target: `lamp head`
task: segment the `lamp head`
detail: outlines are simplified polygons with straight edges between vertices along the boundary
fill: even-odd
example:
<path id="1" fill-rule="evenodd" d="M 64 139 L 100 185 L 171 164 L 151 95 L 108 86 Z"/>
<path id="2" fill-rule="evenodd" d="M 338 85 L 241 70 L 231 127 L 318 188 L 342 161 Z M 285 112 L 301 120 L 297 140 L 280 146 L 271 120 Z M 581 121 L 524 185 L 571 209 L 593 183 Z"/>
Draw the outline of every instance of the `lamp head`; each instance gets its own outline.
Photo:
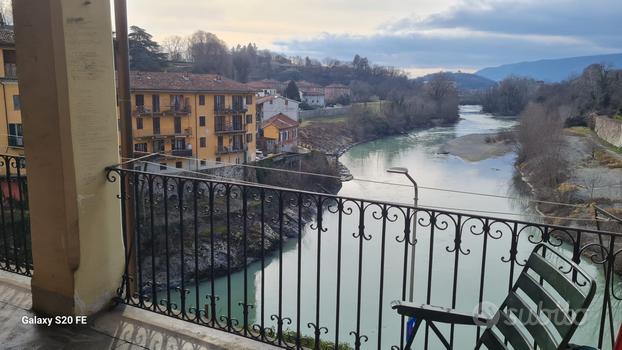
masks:
<path id="1" fill-rule="evenodd" d="M 388 169 L 387 170 L 388 173 L 404 174 L 408 174 L 408 169 L 403 167 L 392 167 Z"/>

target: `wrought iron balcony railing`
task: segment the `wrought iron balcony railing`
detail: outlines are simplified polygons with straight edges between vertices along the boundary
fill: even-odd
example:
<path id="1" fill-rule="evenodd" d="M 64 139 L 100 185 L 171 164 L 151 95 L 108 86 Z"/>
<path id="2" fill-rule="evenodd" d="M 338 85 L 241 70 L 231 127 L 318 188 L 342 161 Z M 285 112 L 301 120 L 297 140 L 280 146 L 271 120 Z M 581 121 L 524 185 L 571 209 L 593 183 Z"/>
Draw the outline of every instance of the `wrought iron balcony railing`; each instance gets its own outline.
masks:
<path id="1" fill-rule="evenodd" d="M 245 125 L 242 123 L 216 123 L 215 126 L 215 132 L 218 133 L 244 133 L 245 131 Z"/>
<path id="2" fill-rule="evenodd" d="M 225 181 L 213 181 L 209 177 L 184 177 L 113 167 L 107 169 L 109 180 L 118 184 L 123 207 L 133 207 L 135 226 L 122 228 L 130 234 L 126 243 L 131 247 L 117 301 L 186 321 L 222 330 L 286 349 L 320 348 L 347 349 L 404 349 L 406 321 L 391 310 L 391 300 L 407 300 L 410 281 L 414 282 L 414 300 L 471 312 L 482 311 L 482 305 L 498 303 L 506 296 L 531 250 L 537 243 L 547 243 L 588 268 L 598 277 L 599 296 L 584 320 L 582 343 L 594 346 L 613 343 L 614 318 L 619 318 L 622 285 L 614 270 L 622 258 L 619 244 L 622 234 L 473 215 L 391 203 Z M 441 328 L 456 349 L 472 348 L 481 330 L 470 332 L 458 327 Z M 423 326 L 415 342 L 421 348 L 436 348 L 436 330 Z M 417 249 L 414 279 L 408 277 L 413 247 Z"/>
<path id="3" fill-rule="evenodd" d="M 237 153 L 245 151 L 247 149 L 243 146 L 237 146 L 239 147 L 233 146 L 218 146 L 216 154 L 220 154 Z"/>
<path id="4" fill-rule="evenodd" d="M 192 150 L 193 149 L 173 149 L 171 152 L 172 155 L 175 156 L 191 157 L 193 155 Z"/>
<path id="5" fill-rule="evenodd" d="M 30 228 L 27 184 L 25 172 L 25 158 L 20 156 L 6 155 L 0 155 L 0 262 L 0 269 L 6 271 L 28 276 L 32 275 L 33 265 L 31 251 Z"/>
<path id="6" fill-rule="evenodd" d="M 218 104 L 214 106 L 214 110 L 217 114 L 221 114 L 244 113 L 248 111 L 248 107 L 244 105 L 232 105 L 234 106 L 228 105 L 218 105 Z"/>

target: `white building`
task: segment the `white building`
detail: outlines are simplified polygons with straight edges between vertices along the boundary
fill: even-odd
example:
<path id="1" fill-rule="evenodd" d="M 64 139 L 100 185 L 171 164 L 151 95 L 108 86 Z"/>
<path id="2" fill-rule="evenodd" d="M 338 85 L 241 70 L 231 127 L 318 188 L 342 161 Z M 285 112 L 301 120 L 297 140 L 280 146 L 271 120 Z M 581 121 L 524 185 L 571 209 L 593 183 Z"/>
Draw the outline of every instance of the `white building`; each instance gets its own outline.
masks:
<path id="1" fill-rule="evenodd" d="M 280 113 L 285 115 L 298 123 L 299 119 L 299 102 L 279 95 L 271 95 L 257 99 L 257 111 L 261 116 L 261 120 L 265 121 Z"/>
<path id="2" fill-rule="evenodd" d="M 301 94 L 304 102 L 313 107 L 325 107 L 325 97 L 324 93 L 316 92 L 302 92 Z"/>

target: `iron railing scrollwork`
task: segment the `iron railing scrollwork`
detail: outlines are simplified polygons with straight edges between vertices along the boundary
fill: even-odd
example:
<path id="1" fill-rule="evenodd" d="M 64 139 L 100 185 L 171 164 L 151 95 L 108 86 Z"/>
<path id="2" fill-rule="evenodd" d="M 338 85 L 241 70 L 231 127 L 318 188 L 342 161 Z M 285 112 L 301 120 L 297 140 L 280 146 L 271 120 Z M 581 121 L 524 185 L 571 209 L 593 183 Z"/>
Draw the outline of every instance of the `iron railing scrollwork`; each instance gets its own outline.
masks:
<path id="1" fill-rule="evenodd" d="M 12 155 L 0 155 L 0 269 L 6 271 L 28 276 L 32 275 L 33 266 L 32 261 L 29 212 L 25 169 L 26 165 L 24 157 Z"/>
<path id="2" fill-rule="evenodd" d="M 129 253 L 135 255 L 136 266 L 126 267 L 118 297 L 119 302 L 277 346 L 286 349 L 319 348 L 346 349 L 404 349 L 406 320 L 391 312 L 390 301 L 406 298 L 409 284 L 408 270 L 412 246 L 417 246 L 415 280 L 417 301 L 460 309 L 502 300 L 510 289 L 532 248 L 540 242 L 559 247 L 575 261 L 606 267 L 600 287 L 604 299 L 592 319 L 588 318 L 599 337 L 591 345 L 608 344 L 613 302 L 622 300 L 621 284 L 614 271 L 615 259 L 622 259 L 620 233 L 567 227 L 481 216 L 347 197 L 214 180 L 111 167 L 107 169 L 109 180 L 120 184 L 120 199 L 131 197 L 136 227 L 123 229 L 134 232 Z M 452 327 L 447 329 L 451 345 L 462 348 L 477 338 L 482 330 L 477 329 L 468 335 Z M 434 349 L 435 334 L 426 328 L 417 342 Z M 417 240 L 411 238 L 414 224 L 417 229 Z M 129 194 L 124 183 L 133 188 Z"/>

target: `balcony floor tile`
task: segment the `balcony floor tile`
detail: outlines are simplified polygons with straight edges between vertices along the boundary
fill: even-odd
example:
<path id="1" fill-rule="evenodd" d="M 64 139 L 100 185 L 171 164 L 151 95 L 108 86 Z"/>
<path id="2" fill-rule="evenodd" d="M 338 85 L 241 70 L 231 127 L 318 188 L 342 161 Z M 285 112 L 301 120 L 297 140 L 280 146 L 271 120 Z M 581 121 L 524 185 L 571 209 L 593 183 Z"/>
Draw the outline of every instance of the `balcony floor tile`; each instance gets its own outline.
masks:
<path id="1" fill-rule="evenodd" d="M 132 307 L 119 306 L 112 311 L 104 312 L 89 321 L 89 326 L 80 326 L 67 327 L 23 324 L 21 320 L 23 316 L 33 317 L 30 289 L 30 278 L 0 271 L 0 342 L 2 349 L 93 349 L 97 350 L 180 349 L 209 350 L 236 349 L 277 349 L 277 348 L 252 341 L 248 339 L 153 313 Z"/>

